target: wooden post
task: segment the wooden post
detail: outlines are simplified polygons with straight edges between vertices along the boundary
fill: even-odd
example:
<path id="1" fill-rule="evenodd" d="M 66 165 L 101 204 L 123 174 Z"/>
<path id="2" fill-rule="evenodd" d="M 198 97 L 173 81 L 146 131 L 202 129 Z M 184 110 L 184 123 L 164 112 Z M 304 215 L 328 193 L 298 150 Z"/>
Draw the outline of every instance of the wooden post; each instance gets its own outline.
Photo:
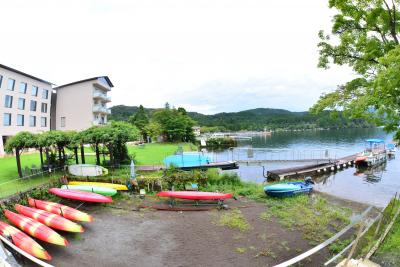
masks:
<path id="1" fill-rule="evenodd" d="M 360 237 L 361 239 L 362 231 L 363 229 L 365 224 L 365 220 L 363 220 L 360 224 L 357 234 L 357 236 L 349 254 L 344 264 L 344 267 L 346 267 L 348 263 L 352 257 L 358 244 Z"/>

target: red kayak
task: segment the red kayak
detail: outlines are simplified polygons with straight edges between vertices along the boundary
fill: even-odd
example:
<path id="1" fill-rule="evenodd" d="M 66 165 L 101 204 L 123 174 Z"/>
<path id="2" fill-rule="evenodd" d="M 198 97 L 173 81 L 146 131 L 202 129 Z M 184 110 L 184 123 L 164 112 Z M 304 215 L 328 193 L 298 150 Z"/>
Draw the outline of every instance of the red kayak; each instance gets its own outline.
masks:
<path id="1" fill-rule="evenodd" d="M 37 258 L 47 260 L 51 260 L 51 257 L 46 250 L 30 237 L 21 231 L 12 226 L 0 221 L 0 235 L 1 235 L 9 239 L 16 246 L 22 250 Z"/>
<path id="2" fill-rule="evenodd" d="M 158 197 L 168 197 L 181 199 L 200 200 L 217 200 L 228 199 L 232 198 L 232 194 L 219 193 L 211 192 L 207 192 L 187 191 L 162 191 L 157 194 Z"/>
<path id="3" fill-rule="evenodd" d="M 83 212 L 64 205 L 57 203 L 29 198 L 28 200 L 29 206 L 35 208 L 53 213 L 61 216 L 67 219 L 72 220 L 86 222 L 92 222 L 93 220 L 92 216 L 88 214 Z"/>
<path id="4" fill-rule="evenodd" d="M 82 226 L 65 218 L 55 214 L 42 210 L 28 207 L 17 204 L 16 203 L 15 208 L 17 212 L 25 216 L 29 217 L 50 227 L 54 229 L 71 232 L 77 232 L 81 233 L 84 231 Z"/>
<path id="5" fill-rule="evenodd" d="M 50 190 L 49 188 L 49 192 L 60 197 L 69 199 L 82 201 L 86 202 L 103 203 L 108 203 L 112 202 L 112 198 L 108 196 L 104 196 L 96 193 L 80 191 L 76 190 L 66 189 L 55 188 L 51 188 Z"/>
<path id="6" fill-rule="evenodd" d="M 62 246 L 66 246 L 69 244 L 67 240 L 50 228 L 45 225 L 30 218 L 10 211 L 8 210 L 4 210 L 4 214 L 10 222 L 11 222 L 19 228 L 30 235 L 39 239 L 46 242 Z"/>

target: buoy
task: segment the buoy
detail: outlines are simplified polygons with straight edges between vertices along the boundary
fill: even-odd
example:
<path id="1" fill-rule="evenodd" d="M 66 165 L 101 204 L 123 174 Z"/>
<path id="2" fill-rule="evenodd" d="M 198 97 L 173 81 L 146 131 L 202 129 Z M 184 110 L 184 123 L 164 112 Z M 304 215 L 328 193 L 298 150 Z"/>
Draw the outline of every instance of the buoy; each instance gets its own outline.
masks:
<path id="1" fill-rule="evenodd" d="M 320 173 L 321 171 L 322 170 L 318 169 L 317 172 Z"/>
<path id="2" fill-rule="evenodd" d="M 331 170 L 331 171 L 335 171 L 333 170 L 335 169 L 332 165 Z"/>
<path id="3" fill-rule="evenodd" d="M 325 168 L 323 170 L 325 173 L 327 169 Z"/>

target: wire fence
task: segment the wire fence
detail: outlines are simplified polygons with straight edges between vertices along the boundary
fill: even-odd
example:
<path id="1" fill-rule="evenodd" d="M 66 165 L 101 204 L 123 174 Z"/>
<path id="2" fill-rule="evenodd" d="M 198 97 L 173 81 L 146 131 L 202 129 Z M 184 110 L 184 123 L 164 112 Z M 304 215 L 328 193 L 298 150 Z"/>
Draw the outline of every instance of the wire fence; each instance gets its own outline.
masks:
<path id="1" fill-rule="evenodd" d="M 12 179 L 0 184 L 0 199 L 3 199 L 17 193 L 24 192 L 45 184 L 49 183 L 58 179 L 65 173 L 64 167 L 58 167 L 51 169 L 42 171 L 38 171 L 34 173 L 27 175 L 22 178 L 18 178 Z"/>

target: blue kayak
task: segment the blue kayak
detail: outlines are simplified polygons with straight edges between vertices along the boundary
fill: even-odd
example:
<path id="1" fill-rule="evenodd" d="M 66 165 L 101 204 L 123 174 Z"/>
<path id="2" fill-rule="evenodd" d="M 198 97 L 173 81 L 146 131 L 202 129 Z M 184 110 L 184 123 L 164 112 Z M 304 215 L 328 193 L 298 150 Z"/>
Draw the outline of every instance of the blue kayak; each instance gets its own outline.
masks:
<path id="1" fill-rule="evenodd" d="M 293 182 L 283 183 L 265 186 L 264 189 L 265 193 L 270 196 L 277 197 L 284 197 L 291 196 L 302 193 L 309 193 L 313 190 L 312 182 L 308 181 L 304 181 L 306 182 Z"/>

